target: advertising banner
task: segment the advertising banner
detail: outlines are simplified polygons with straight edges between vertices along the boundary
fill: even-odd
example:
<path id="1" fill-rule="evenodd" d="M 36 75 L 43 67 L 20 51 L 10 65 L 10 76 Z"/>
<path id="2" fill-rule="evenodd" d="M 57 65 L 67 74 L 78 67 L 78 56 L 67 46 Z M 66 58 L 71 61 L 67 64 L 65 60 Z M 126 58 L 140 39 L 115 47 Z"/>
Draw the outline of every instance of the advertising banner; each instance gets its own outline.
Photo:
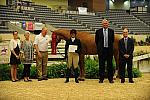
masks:
<path id="1" fill-rule="evenodd" d="M 34 30 L 42 30 L 42 29 L 44 26 L 44 24 L 42 23 L 34 23 Z"/>
<path id="2" fill-rule="evenodd" d="M 0 44 L 0 64 L 8 64 L 10 61 L 10 52 L 9 45 L 9 41 L 2 41 Z"/>
<path id="3" fill-rule="evenodd" d="M 87 14 L 87 8 L 85 7 L 78 7 L 78 10 L 79 14 Z"/>
<path id="4" fill-rule="evenodd" d="M 34 24 L 32 23 L 34 22 L 26 22 L 26 30 L 33 31 Z"/>
<path id="5" fill-rule="evenodd" d="M 26 21 L 23 21 L 22 23 L 22 27 L 25 31 L 26 29 Z"/>

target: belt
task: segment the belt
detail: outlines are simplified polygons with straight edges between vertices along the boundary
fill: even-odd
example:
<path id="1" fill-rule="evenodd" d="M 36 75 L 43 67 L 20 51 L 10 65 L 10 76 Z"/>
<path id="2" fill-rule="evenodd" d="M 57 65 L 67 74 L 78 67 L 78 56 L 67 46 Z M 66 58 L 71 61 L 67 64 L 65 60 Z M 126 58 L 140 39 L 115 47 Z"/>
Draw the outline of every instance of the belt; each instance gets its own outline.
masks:
<path id="1" fill-rule="evenodd" d="M 104 49 L 108 49 L 110 47 L 103 47 Z"/>

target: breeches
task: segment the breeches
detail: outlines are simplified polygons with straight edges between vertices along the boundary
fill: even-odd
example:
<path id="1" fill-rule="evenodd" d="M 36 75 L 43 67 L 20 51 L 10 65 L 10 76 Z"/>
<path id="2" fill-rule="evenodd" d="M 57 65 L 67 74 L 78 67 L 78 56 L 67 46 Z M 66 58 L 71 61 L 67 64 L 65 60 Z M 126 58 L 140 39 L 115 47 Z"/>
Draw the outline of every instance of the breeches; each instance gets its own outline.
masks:
<path id="1" fill-rule="evenodd" d="M 67 63 L 68 61 L 67 66 L 69 69 L 72 65 L 74 68 L 74 69 L 78 67 L 79 58 L 79 54 L 77 53 L 68 53 L 68 58 Z"/>

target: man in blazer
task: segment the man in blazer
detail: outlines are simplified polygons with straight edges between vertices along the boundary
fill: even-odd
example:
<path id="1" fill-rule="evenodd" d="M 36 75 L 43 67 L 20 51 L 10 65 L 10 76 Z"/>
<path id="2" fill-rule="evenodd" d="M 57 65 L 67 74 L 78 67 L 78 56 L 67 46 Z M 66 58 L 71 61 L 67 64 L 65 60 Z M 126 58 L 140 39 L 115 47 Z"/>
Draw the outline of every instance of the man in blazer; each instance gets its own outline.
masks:
<path id="1" fill-rule="evenodd" d="M 127 63 L 127 70 L 129 79 L 129 83 L 134 83 L 133 79 L 131 78 L 133 78 L 132 71 L 132 62 L 133 58 L 134 44 L 133 39 L 129 38 L 128 35 L 128 30 L 126 27 L 123 31 L 123 38 L 120 40 L 119 41 L 118 48 L 119 46 L 119 60 L 120 64 L 119 67 L 120 71 L 119 74 L 120 72 L 121 83 L 124 83 L 125 81 L 125 67 Z"/>
<path id="2" fill-rule="evenodd" d="M 107 60 L 107 65 L 108 79 L 110 83 L 114 83 L 113 78 L 113 73 L 114 75 L 113 71 L 113 69 L 114 71 L 112 62 L 113 56 L 113 51 L 114 35 L 114 30 L 109 28 L 108 27 L 109 23 L 105 18 L 102 22 L 103 28 L 100 29 L 96 31 L 95 40 L 96 45 L 97 49 L 98 56 L 99 60 L 99 77 L 100 75 L 99 83 L 103 83 L 105 71 L 105 63 Z"/>
<path id="3" fill-rule="evenodd" d="M 76 36 L 77 33 L 76 30 L 72 29 L 70 32 L 70 37 L 71 35 L 70 39 L 66 40 L 65 51 L 65 58 L 69 58 L 67 60 L 67 66 L 66 79 L 65 83 L 68 83 L 69 82 L 70 72 L 71 74 L 71 69 L 69 69 L 73 66 L 74 67 L 74 71 L 75 81 L 77 83 L 79 83 L 78 78 L 78 68 L 79 56 L 81 49 L 81 44 L 80 39 L 77 39 Z M 69 50 L 71 47 L 71 46 L 77 50 L 73 51 Z"/>

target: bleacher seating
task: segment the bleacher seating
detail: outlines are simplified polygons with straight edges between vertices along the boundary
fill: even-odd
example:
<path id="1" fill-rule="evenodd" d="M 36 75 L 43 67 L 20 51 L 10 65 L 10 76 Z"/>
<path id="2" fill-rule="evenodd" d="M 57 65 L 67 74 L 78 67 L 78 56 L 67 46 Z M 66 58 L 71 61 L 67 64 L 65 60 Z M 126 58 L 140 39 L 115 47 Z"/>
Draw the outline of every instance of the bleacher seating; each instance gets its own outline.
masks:
<path id="1" fill-rule="evenodd" d="M 92 15 L 85 15 L 73 14 L 69 14 L 68 16 L 74 19 L 79 21 L 80 23 L 89 27 L 89 28 L 95 30 L 93 32 L 98 29 L 102 27 L 102 23 L 103 17 L 102 16 Z M 118 33 L 122 32 L 121 28 L 120 28 L 116 25 L 112 25 L 114 24 L 110 22 L 110 23 L 109 27 L 115 30 L 116 33 Z"/>
<path id="2" fill-rule="evenodd" d="M 13 21 L 11 20 L 16 21 L 14 20 L 19 21 L 33 21 L 35 20 L 29 17 L 31 16 L 24 14 L 22 11 L 21 13 L 12 8 L 7 7 L 9 6 L 4 6 L 0 5 L 0 21 Z"/>
<path id="3" fill-rule="evenodd" d="M 150 13 L 145 12 L 141 13 L 133 12 L 132 14 L 136 17 L 140 19 L 150 26 Z"/>
<path id="4" fill-rule="evenodd" d="M 75 21 L 74 19 L 68 18 L 69 17 L 64 14 L 59 13 L 50 9 L 50 8 L 45 7 L 47 6 L 39 6 L 38 8 L 37 4 L 34 9 L 36 10 L 34 11 L 28 11 L 25 13 L 35 18 L 36 21 L 44 22 L 44 23 L 46 22 L 50 24 L 51 25 L 52 25 L 57 28 L 64 28 L 71 29 L 75 29 L 79 31 L 85 31 L 93 33 L 93 31 L 87 27 Z"/>
<path id="5" fill-rule="evenodd" d="M 5 23 L 6 22 L 0 21 L 0 33 L 12 33 L 13 31 L 6 26 Z"/>
<path id="6" fill-rule="evenodd" d="M 124 10 L 110 10 L 108 13 L 104 12 L 99 12 L 95 14 L 97 15 L 84 15 L 65 13 L 60 13 L 54 10 L 52 10 L 46 6 L 41 5 L 37 5 L 33 3 L 32 6 L 35 9 L 33 10 L 22 10 L 22 12 L 19 12 L 14 9 L 7 6 L 0 6 L 0 21 L 31 21 L 47 23 L 57 28 L 64 28 L 71 29 L 75 29 L 79 31 L 84 31 L 92 33 L 95 33 L 95 29 L 96 30 L 102 27 L 102 25 L 101 23 L 103 18 L 109 19 L 110 23 L 109 27 L 114 29 L 115 31 L 115 33 L 122 33 L 122 28 L 127 26 L 129 29 L 131 33 L 137 34 L 141 34 L 146 33 L 144 34 L 150 33 L 150 22 L 149 13 L 143 15 L 134 13 L 134 15 L 130 15 Z"/>
<path id="7" fill-rule="evenodd" d="M 117 10 L 110 10 L 108 13 L 102 12 L 97 13 L 100 15 L 98 16 L 102 16 L 107 19 L 121 28 L 125 27 L 129 27 L 128 28 L 131 33 L 138 34 L 146 34 L 150 33 L 150 27 L 144 22 L 132 15 L 129 15 L 128 12 L 127 14 L 125 10 L 119 10 L 121 11 Z"/>

